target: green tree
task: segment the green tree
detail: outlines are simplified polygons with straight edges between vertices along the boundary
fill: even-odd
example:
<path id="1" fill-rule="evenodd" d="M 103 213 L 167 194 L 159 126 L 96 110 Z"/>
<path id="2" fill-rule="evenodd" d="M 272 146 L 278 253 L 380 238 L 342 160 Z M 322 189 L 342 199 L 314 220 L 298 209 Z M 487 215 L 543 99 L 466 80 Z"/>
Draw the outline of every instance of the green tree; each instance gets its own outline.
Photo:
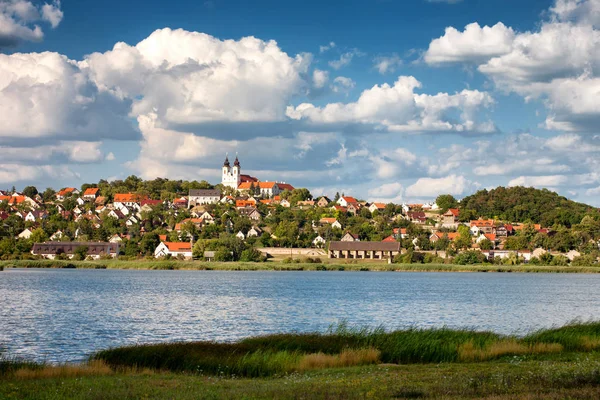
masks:
<path id="1" fill-rule="evenodd" d="M 23 194 L 28 197 L 32 198 L 38 194 L 38 191 L 36 187 L 34 186 L 26 186 L 23 190 Z"/>
<path id="2" fill-rule="evenodd" d="M 47 241 L 48 240 L 48 236 L 45 231 L 41 228 L 35 228 L 37 229 L 33 230 L 30 238 L 33 243 L 42 243 Z"/>
<path id="3" fill-rule="evenodd" d="M 436 199 L 436 203 L 440 209 L 444 212 L 451 208 L 455 208 L 458 206 L 458 202 L 452 195 L 448 194 L 442 194 L 444 195 L 439 195 Z"/>

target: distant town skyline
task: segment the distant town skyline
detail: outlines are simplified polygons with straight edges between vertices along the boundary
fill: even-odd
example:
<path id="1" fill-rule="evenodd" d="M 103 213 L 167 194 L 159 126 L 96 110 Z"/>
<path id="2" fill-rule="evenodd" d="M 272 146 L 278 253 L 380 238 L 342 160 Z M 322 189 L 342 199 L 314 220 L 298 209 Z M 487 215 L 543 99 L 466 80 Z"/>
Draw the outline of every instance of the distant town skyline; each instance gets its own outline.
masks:
<path id="1" fill-rule="evenodd" d="M 527 2 L 512 0 L 416 0 L 411 2 L 373 1 L 290 2 L 225 0 L 160 2 L 156 0 L 120 2 L 0 0 L 0 189 L 33 185 L 42 190 L 137 175 L 145 179 L 162 178 L 221 182 L 224 156 L 238 153 L 246 174 L 310 189 L 313 195 L 342 193 L 384 202 L 427 202 L 446 192 L 458 198 L 484 188 L 521 185 L 548 188 L 575 200 L 600 207 L 600 30 L 600 0 L 544 0 Z"/>

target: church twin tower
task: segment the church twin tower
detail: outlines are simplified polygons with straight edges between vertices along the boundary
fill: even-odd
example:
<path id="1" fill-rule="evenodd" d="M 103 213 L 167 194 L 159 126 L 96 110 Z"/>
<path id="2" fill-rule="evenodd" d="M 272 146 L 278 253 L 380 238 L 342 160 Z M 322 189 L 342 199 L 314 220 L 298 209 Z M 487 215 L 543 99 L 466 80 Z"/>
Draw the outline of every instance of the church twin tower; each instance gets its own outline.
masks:
<path id="1" fill-rule="evenodd" d="M 229 162 L 227 154 L 222 170 L 222 185 L 233 188 L 235 190 L 237 190 L 241 182 L 241 170 L 239 161 L 237 155 L 232 168 Z"/>

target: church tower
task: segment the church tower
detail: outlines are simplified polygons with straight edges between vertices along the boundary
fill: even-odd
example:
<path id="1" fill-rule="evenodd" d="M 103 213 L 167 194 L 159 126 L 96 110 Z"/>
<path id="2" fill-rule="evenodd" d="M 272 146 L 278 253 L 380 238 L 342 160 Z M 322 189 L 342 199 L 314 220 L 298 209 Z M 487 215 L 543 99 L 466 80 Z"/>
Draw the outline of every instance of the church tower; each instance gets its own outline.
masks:
<path id="1" fill-rule="evenodd" d="M 233 168 L 231 168 L 230 163 L 228 159 L 228 154 L 226 157 L 222 170 L 222 185 L 225 186 L 230 187 L 236 190 L 241 182 L 241 170 L 239 161 L 236 155 L 236 157 Z"/>

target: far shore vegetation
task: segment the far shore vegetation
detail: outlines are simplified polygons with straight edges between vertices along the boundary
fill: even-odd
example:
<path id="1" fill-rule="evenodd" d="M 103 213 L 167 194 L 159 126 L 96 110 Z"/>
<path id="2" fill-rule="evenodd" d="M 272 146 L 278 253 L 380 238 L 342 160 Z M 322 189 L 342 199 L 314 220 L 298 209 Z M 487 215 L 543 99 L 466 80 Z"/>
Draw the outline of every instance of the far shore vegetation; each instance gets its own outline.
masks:
<path id="1" fill-rule="evenodd" d="M 600 390 L 600 322 L 588 322 L 537 331 L 524 336 L 502 335 L 491 332 L 448 328 L 387 331 L 382 328 L 352 328 L 343 323 L 323 333 L 288 333 L 248 338 L 234 343 L 188 342 L 139 345 L 108 349 L 92 354 L 84 363 L 55 365 L 31 362 L 0 354 L 0 398 L 39 399 L 56 399 L 191 398 L 243 398 L 252 399 L 273 398 L 340 399 L 437 398 L 452 399 L 475 398 L 511 399 L 516 398 L 552 399 L 575 398 L 597 398 Z"/>
<path id="2" fill-rule="evenodd" d="M 369 271 L 378 272 L 473 272 L 556 273 L 600 273 L 600 266 L 579 266 L 520 264 L 515 265 L 503 264 L 470 264 L 420 263 L 398 263 L 370 262 L 362 260 L 333 260 L 308 257 L 299 257 L 275 261 L 259 262 L 220 262 L 169 260 L 158 260 L 154 259 L 140 260 L 106 260 L 88 261 L 66 260 L 10 260 L 0 261 L 0 271 L 12 268 L 47 268 L 70 269 L 110 269 L 133 270 L 187 270 L 210 271 L 351 271 L 365 272 Z"/>

